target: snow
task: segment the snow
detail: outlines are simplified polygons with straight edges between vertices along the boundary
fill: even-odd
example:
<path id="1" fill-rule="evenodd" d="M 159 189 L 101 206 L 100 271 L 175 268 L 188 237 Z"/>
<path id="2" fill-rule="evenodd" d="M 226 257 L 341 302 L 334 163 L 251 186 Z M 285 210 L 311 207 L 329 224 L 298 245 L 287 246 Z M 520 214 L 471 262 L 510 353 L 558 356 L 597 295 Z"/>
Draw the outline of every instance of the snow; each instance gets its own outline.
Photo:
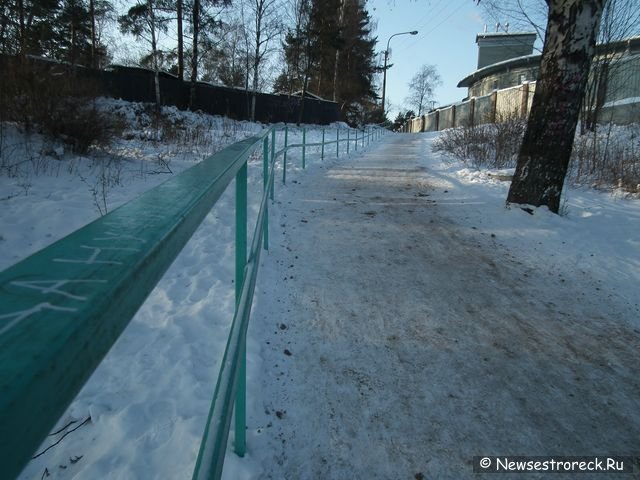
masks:
<path id="1" fill-rule="evenodd" d="M 603 108 L 607 108 L 612 107 L 626 105 L 631 105 L 640 103 L 640 97 L 629 97 L 624 99 L 608 102 L 603 105 Z"/>
<path id="2" fill-rule="evenodd" d="M 570 188 L 562 217 L 537 208 L 532 215 L 504 206 L 510 171 L 474 171 L 429 148 L 438 134 L 388 135 L 378 144 L 336 160 L 328 149 L 322 162 L 316 149 L 307 152 L 307 171 L 301 171 L 299 151 L 288 154 L 287 185 L 276 182 L 276 201 L 270 208 L 270 250 L 262 255 L 248 340 L 248 453 L 243 460 L 228 452 L 223 476 L 227 479 L 288 478 L 473 478 L 470 461 L 474 455 L 583 455 L 599 453 L 638 455 L 638 353 L 640 345 L 640 201 L 583 188 Z M 92 419 L 27 466 L 20 479 L 41 478 L 46 468 L 50 479 L 93 478 L 191 478 L 233 310 L 233 191 L 231 187 L 216 205 L 58 424 Z M 65 153 L 49 174 L 0 177 L 0 246 L 0 268 L 5 268 L 98 216 L 90 187 L 100 175 L 97 159 L 82 160 Z M 169 174 L 149 174 L 159 153 L 168 154 L 175 174 L 204 155 L 159 145 L 141 124 L 131 129 L 131 139 L 119 142 L 113 149 L 127 159 L 122 182 L 108 190 L 109 210 L 160 182 Z M 173 112 L 186 125 L 206 123 L 216 137 L 233 130 L 226 142 L 258 130 L 259 124 L 223 125 L 224 120 Z M 250 161 L 251 214 L 255 215 L 261 184 L 261 161 Z M 319 139 L 319 128 L 306 135 L 310 142 Z M 61 437 L 60 433 L 46 440 L 41 450 Z M 298 142 L 299 133 L 289 132 L 289 143 Z M 129 106 L 121 108 L 136 122 Z"/>

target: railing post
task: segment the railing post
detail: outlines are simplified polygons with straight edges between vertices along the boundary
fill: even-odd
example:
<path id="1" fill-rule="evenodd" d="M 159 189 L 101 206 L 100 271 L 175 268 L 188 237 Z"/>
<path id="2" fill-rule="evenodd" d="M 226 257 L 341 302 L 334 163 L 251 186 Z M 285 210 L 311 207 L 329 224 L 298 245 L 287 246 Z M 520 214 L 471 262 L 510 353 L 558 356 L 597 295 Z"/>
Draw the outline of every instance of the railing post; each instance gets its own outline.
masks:
<path id="1" fill-rule="evenodd" d="M 346 141 L 347 147 L 347 154 L 349 154 L 350 150 L 350 131 L 351 130 L 347 129 L 347 143 Z"/>
<path id="2" fill-rule="evenodd" d="M 363 128 L 362 143 L 362 147 L 364 150 L 365 146 L 365 131 Z"/>
<path id="3" fill-rule="evenodd" d="M 322 132 L 322 136 L 321 155 L 321 160 L 324 160 L 324 156 L 325 138 L 325 130 L 323 127 Z"/>
<path id="4" fill-rule="evenodd" d="M 275 159 L 275 154 L 276 136 L 276 132 L 275 127 L 272 131 L 271 140 L 271 150 L 269 166 L 270 166 L 274 163 Z M 274 198 L 274 187 L 275 181 L 272 181 L 271 184 L 270 198 L 273 202 Z"/>
<path id="5" fill-rule="evenodd" d="M 305 169 L 306 167 L 306 128 L 303 127 L 302 134 L 303 135 L 302 142 L 303 146 L 302 147 L 302 168 Z"/>
<path id="6" fill-rule="evenodd" d="M 283 164 L 283 184 L 286 184 L 286 165 L 287 155 L 288 133 L 288 127 L 289 126 L 285 125 L 284 136 L 284 143 Z"/>
<path id="7" fill-rule="evenodd" d="M 339 158 L 339 132 L 340 130 L 338 126 L 336 130 L 337 131 L 336 150 L 336 158 Z"/>
<path id="8" fill-rule="evenodd" d="M 235 289 L 236 311 L 239 305 L 244 279 L 244 272 L 247 260 L 247 163 L 245 162 L 236 175 L 236 236 L 235 255 L 236 259 L 235 270 Z M 241 348 L 240 365 L 238 371 L 237 388 L 235 406 L 235 433 L 234 450 L 238 456 L 243 457 L 246 451 L 246 338 Z"/>
<path id="9" fill-rule="evenodd" d="M 355 151 L 359 150 L 358 149 L 358 131 L 356 128 L 355 133 L 355 145 L 354 143 Z"/>
<path id="10" fill-rule="evenodd" d="M 268 136 L 265 136 L 263 143 L 263 188 L 265 192 L 269 187 L 269 141 Z M 263 239 L 264 249 L 268 251 L 269 245 L 269 225 L 268 200 L 265 204 L 265 211 L 263 229 Z"/>

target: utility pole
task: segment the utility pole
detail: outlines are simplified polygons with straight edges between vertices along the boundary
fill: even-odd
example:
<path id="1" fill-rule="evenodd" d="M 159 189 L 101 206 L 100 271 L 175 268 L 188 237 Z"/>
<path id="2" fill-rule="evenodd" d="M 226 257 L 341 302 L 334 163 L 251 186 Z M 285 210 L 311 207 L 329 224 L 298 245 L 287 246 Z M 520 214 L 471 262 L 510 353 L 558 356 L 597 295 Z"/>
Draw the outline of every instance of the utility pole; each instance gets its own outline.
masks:
<path id="1" fill-rule="evenodd" d="M 396 36 L 408 34 L 411 35 L 417 35 L 419 31 L 413 30 L 415 31 L 410 31 L 397 33 L 390 36 L 388 40 L 386 49 L 384 52 L 383 82 L 382 95 L 382 110 L 383 118 L 385 115 L 385 109 L 386 87 L 386 76 L 387 70 L 391 66 L 387 66 L 389 54 L 389 45 L 392 38 Z"/>

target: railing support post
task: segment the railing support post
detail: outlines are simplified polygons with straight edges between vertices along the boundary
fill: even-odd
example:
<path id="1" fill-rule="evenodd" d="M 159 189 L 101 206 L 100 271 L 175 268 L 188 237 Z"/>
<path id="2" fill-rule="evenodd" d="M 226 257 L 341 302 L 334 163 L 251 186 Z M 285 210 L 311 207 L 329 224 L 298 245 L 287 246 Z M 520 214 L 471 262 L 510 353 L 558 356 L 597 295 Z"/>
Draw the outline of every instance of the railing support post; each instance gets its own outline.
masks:
<path id="1" fill-rule="evenodd" d="M 269 187 L 269 168 L 270 164 L 269 159 L 269 141 L 268 136 L 263 139 L 263 188 L 265 192 Z M 265 211 L 263 229 L 263 241 L 264 249 L 268 251 L 269 245 L 269 227 L 268 200 L 265 204 Z"/>
<path id="2" fill-rule="evenodd" d="M 335 130 L 337 131 L 336 138 L 336 158 L 339 158 L 339 131 L 340 131 L 339 127 Z"/>
<path id="3" fill-rule="evenodd" d="M 270 160 L 269 164 L 270 166 L 274 163 L 275 159 L 275 154 L 276 136 L 276 132 L 275 127 L 272 131 L 271 138 L 271 149 Z M 272 181 L 271 184 L 270 198 L 273 202 L 274 198 L 274 187 L 275 181 Z"/>
<path id="4" fill-rule="evenodd" d="M 287 155 L 288 133 L 288 127 L 289 126 L 285 125 L 284 136 L 284 143 L 283 164 L 283 184 L 286 184 L 286 169 Z"/>
<path id="5" fill-rule="evenodd" d="M 244 279 L 244 273 L 247 260 L 247 162 L 240 169 L 236 175 L 235 183 L 236 187 L 236 236 L 235 255 L 236 259 L 235 270 L 235 288 L 236 310 L 239 305 Z M 243 457 L 246 451 L 246 338 L 243 342 L 238 373 L 235 407 L 235 433 L 234 450 L 238 456 Z"/>
<path id="6" fill-rule="evenodd" d="M 321 155 L 321 160 L 324 160 L 324 156 L 325 140 L 325 130 L 323 127 L 322 132 L 322 136 Z"/>
<path id="7" fill-rule="evenodd" d="M 358 131 L 356 128 L 355 133 L 355 140 L 354 144 L 355 150 L 356 152 L 358 149 Z"/>
<path id="8" fill-rule="evenodd" d="M 306 128 L 303 128 L 302 133 L 302 168 L 305 169 L 306 167 Z"/>
<path id="9" fill-rule="evenodd" d="M 346 141 L 347 147 L 347 154 L 349 154 L 350 150 L 350 131 L 351 130 L 347 129 L 347 143 Z"/>

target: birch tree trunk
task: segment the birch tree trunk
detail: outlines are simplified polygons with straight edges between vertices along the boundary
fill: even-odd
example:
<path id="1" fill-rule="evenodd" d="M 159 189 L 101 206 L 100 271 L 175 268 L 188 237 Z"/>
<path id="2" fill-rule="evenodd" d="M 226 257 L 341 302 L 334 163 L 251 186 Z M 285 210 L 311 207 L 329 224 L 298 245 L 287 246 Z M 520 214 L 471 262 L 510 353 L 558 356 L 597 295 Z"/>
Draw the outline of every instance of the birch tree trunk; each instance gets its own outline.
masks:
<path id="1" fill-rule="evenodd" d="M 255 47 L 252 70 L 253 68 L 253 75 L 251 101 L 250 110 L 250 120 L 255 122 L 255 115 L 257 94 L 259 83 L 259 69 L 261 61 L 262 29 L 262 24 L 265 14 L 265 0 L 256 0 L 255 5 L 255 40 L 254 49 Z"/>
<path id="2" fill-rule="evenodd" d="M 183 0 L 177 0 L 176 3 L 177 25 L 177 44 L 178 66 L 178 76 L 181 81 L 184 79 L 184 53 L 183 30 Z"/>
<path id="3" fill-rule="evenodd" d="M 530 114 L 514 177 L 507 198 L 507 203 L 537 206 L 545 205 L 553 212 L 558 214 L 562 190 L 571 154 L 575 132 L 592 58 L 595 52 L 595 44 L 601 16 L 606 0 L 546 0 L 549 7 L 548 21 L 539 74 Z"/>
<path id="4" fill-rule="evenodd" d="M 156 24 L 153 0 L 148 0 L 147 3 L 148 7 L 149 23 L 150 28 L 152 52 L 154 73 L 154 80 L 156 104 L 156 110 L 161 111 L 161 98 L 159 76 L 159 68 L 158 55 L 156 31 Z"/>
<path id="5" fill-rule="evenodd" d="M 192 45 L 191 72 L 190 80 L 191 86 L 190 85 L 189 107 L 194 108 L 196 97 L 196 86 L 198 71 L 198 49 L 200 26 L 200 0 L 194 0 L 193 4 L 192 17 L 193 41 Z"/>

